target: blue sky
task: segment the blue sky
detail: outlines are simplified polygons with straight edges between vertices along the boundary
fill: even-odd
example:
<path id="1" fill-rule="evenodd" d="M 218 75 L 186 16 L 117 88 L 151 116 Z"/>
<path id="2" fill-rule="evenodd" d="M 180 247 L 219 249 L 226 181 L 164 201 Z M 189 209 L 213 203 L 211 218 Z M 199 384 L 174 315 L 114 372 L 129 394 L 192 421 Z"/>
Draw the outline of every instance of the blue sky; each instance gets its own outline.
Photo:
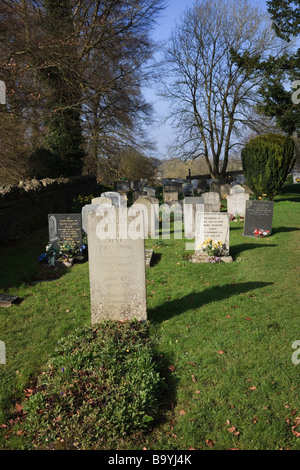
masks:
<path id="1" fill-rule="evenodd" d="M 180 18 L 186 8 L 192 6 L 196 2 L 193 0 L 169 0 L 168 5 L 161 15 L 153 32 L 153 37 L 157 42 L 166 41 L 169 37 L 177 22 L 180 22 Z M 151 128 L 150 137 L 156 142 L 157 150 L 156 158 L 161 158 L 165 157 L 168 143 L 172 141 L 172 129 L 168 126 L 159 123 L 156 127 L 154 124 Z M 147 101 L 151 102 L 154 108 L 154 116 L 157 120 L 157 122 L 161 121 L 167 110 L 166 105 L 162 99 L 156 95 L 154 85 L 153 87 L 144 89 L 143 92 Z M 251 0 L 250 3 L 254 6 L 266 11 L 267 7 L 265 0 Z"/>

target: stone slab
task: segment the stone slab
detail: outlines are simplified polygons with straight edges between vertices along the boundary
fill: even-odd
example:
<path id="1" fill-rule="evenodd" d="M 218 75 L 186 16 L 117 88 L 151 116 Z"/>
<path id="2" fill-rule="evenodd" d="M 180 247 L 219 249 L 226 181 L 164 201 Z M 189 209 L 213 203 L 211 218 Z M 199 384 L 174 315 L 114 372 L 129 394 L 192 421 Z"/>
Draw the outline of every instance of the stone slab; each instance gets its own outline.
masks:
<path id="1" fill-rule="evenodd" d="M 273 215 L 274 205 L 274 201 L 269 201 L 251 200 L 246 202 L 246 210 L 244 228 L 243 236 L 254 236 L 252 232 L 256 229 L 268 230 L 271 235 L 272 231 Z"/>
<path id="2" fill-rule="evenodd" d="M 82 218 L 81 214 L 69 214 L 48 214 L 48 219 L 49 239 L 50 243 L 52 243 L 54 247 L 59 247 L 60 243 L 65 241 L 70 242 L 74 242 L 81 246 L 82 242 Z"/>
<path id="3" fill-rule="evenodd" d="M 143 238 L 133 239 L 129 236 L 122 240 L 119 222 L 119 209 L 115 209 L 117 225 L 115 240 L 109 236 L 105 239 L 99 239 L 99 225 L 102 217 L 95 212 L 87 213 L 89 257 L 89 267 L 91 302 L 91 310 L 92 324 L 96 324 L 105 320 L 120 321 L 129 321 L 135 319 L 139 321 L 145 321 L 147 317 L 145 265 L 145 247 Z M 126 223 L 129 234 L 131 220 L 128 216 Z"/>
<path id="4" fill-rule="evenodd" d="M 14 296 L 2 294 L 0 294 L 0 307 L 8 308 L 18 300 L 19 298 L 18 296 Z"/>

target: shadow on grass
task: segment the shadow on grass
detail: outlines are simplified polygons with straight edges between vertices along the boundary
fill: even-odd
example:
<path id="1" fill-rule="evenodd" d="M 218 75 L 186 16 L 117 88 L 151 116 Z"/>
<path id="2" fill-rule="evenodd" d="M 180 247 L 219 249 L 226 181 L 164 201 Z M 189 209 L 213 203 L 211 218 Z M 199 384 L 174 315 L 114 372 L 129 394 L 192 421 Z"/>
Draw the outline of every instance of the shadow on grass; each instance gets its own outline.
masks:
<path id="1" fill-rule="evenodd" d="M 237 245 L 230 247 L 230 253 L 234 259 L 235 258 L 238 257 L 240 254 L 246 251 L 252 250 L 260 248 L 273 248 L 278 246 L 274 244 L 270 245 L 270 244 L 267 245 L 254 243 L 252 244 L 248 243 L 247 245 L 246 243 L 244 244 Z"/>
<path id="2" fill-rule="evenodd" d="M 272 228 L 272 234 L 274 235 L 278 233 L 286 233 L 291 232 L 300 231 L 300 228 L 298 227 L 279 227 L 275 228 Z"/>
<path id="3" fill-rule="evenodd" d="M 167 302 L 159 306 L 148 311 L 148 319 L 156 323 L 159 323 L 175 316 L 180 315 L 189 310 L 193 309 L 197 309 L 209 303 L 228 299 L 233 296 L 263 288 L 274 284 L 273 283 L 267 282 L 246 282 L 248 283 L 234 284 L 227 284 L 221 287 L 217 286 L 212 287 L 200 293 L 192 293 L 182 298 Z"/>
<path id="4" fill-rule="evenodd" d="M 43 228 L 12 242 L 7 243 L 5 246 L 1 246 L 0 254 L 1 258 L 0 281 L 0 292 L 4 293 L 6 290 L 19 287 L 22 283 L 30 284 L 41 281 L 48 281 L 55 280 L 66 274 L 68 268 L 54 269 L 45 265 L 40 264 L 38 260 L 40 255 L 45 252 L 45 247 L 48 242 L 48 229 Z"/>
<path id="5" fill-rule="evenodd" d="M 278 194 L 275 199 L 275 202 L 289 201 L 290 202 L 300 202 L 300 185 L 299 183 L 297 184 L 286 184 Z"/>

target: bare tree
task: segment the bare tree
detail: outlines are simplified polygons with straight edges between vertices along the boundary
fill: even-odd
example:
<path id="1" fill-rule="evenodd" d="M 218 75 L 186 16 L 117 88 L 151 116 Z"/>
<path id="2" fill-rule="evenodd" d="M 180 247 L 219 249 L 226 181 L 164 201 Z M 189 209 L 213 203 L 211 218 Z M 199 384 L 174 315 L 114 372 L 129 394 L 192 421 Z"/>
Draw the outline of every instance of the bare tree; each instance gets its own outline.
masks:
<path id="1" fill-rule="evenodd" d="M 0 4 L 0 75 L 7 85 L 7 107 L 1 110 L 0 120 L 7 129 L 6 138 L 14 139 L 14 134 L 7 131 L 14 126 L 7 127 L 7 115 L 15 115 L 22 123 L 23 137 L 24 145 L 18 149 L 19 166 L 27 167 L 27 152 L 48 144 L 52 136 L 50 149 L 63 158 L 68 150 L 68 145 L 74 143 L 74 128 L 79 148 L 81 144 L 79 128 L 80 123 L 84 140 L 83 145 L 88 154 L 84 170 L 89 173 L 91 164 L 97 169 L 102 157 L 109 160 L 114 153 L 128 145 L 142 146 L 139 123 L 148 117 L 150 110 L 141 93 L 141 84 L 146 78 L 145 67 L 154 50 L 150 33 L 159 12 L 164 8 L 165 0 L 47 0 L 3 0 Z M 5 167 L 5 153 L 10 146 L 0 142 L 0 152 L 3 156 L 2 162 Z M 63 127 L 70 138 L 66 139 L 61 131 Z M 55 5 L 62 7 L 56 12 Z"/>
<path id="2" fill-rule="evenodd" d="M 257 101 L 256 91 L 261 79 L 260 73 L 250 68 L 244 69 L 236 64 L 233 55 L 233 51 L 247 52 L 250 64 L 253 58 L 262 58 L 273 52 L 274 56 L 281 53 L 287 45 L 275 39 L 269 19 L 245 0 L 205 0 L 199 1 L 191 8 L 187 9 L 172 35 L 167 49 L 162 76 L 165 77 L 162 95 L 171 102 L 169 117 L 176 127 L 177 138 L 173 147 L 178 155 L 187 159 L 204 156 L 212 178 L 217 178 L 225 175 L 230 153 L 240 143 L 238 139 L 247 125 L 255 130 L 260 119 L 260 126 L 264 124 L 266 129 L 269 124 L 263 122 L 252 110 Z"/>

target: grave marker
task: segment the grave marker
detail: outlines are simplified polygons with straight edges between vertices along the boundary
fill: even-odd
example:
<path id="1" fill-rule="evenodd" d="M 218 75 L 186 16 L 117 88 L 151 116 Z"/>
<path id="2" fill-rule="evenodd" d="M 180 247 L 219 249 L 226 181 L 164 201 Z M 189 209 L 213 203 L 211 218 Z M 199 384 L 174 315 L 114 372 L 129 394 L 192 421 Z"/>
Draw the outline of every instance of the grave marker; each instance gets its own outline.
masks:
<path id="1" fill-rule="evenodd" d="M 227 210 L 228 214 L 232 214 L 235 217 L 245 217 L 246 207 L 246 203 L 249 199 L 249 194 L 241 193 L 234 193 L 227 196 Z"/>
<path id="2" fill-rule="evenodd" d="M 203 197 L 185 197 L 183 206 L 184 224 L 184 233 L 186 238 L 191 239 L 195 238 L 196 222 L 196 215 L 197 205 L 201 205 L 204 212 L 204 201 Z"/>
<path id="3" fill-rule="evenodd" d="M 271 235 L 272 231 L 273 214 L 274 206 L 274 201 L 269 201 L 251 200 L 246 202 L 246 209 L 244 229 L 243 236 L 254 236 L 253 232 L 257 229 L 262 230 L 268 230 Z"/>
<path id="4" fill-rule="evenodd" d="M 81 214 L 48 214 L 48 218 L 49 240 L 55 248 L 58 248 L 60 244 L 64 242 L 74 242 L 79 245 L 83 244 L 82 243 L 82 225 Z"/>
<path id="5" fill-rule="evenodd" d="M 110 213 L 115 213 L 116 223 L 116 238 L 99 239 L 99 224 L 103 215 L 97 215 L 97 211 L 89 212 L 87 216 L 88 228 L 89 263 L 92 324 L 100 323 L 104 320 L 121 321 L 136 319 L 144 322 L 147 318 L 146 293 L 145 264 L 145 249 L 143 237 L 135 239 L 128 235 L 124 240 L 119 219 L 120 211 L 125 211 L 126 219 L 125 223 L 128 233 L 130 234 L 130 225 L 135 217 L 130 215 L 130 209 L 121 209 L 111 208 Z"/>
<path id="6" fill-rule="evenodd" d="M 218 192 L 207 192 L 202 194 L 202 195 L 204 202 L 204 211 L 209 213 L 214 212 L 220 212 L 220 196 Z"/>

